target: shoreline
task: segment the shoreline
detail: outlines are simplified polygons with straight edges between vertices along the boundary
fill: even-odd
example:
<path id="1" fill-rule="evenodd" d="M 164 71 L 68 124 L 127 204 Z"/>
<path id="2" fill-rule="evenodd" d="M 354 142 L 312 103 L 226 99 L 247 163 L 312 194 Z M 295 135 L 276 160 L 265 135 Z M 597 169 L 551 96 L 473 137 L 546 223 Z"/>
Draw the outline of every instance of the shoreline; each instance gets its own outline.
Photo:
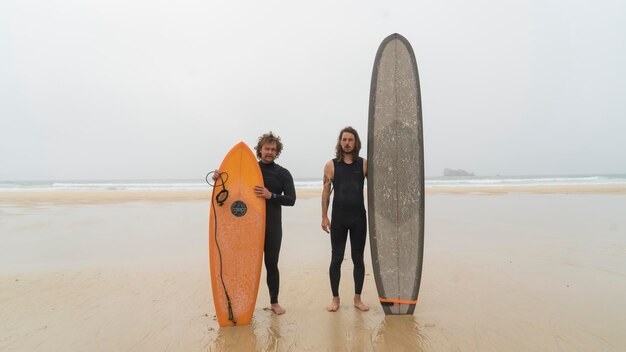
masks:
<path id="1" fill-rule="evenodd" d="M 517 186 L 496 186 L 490 187 L 486 186 L 468 187 L 436 187 L 426 188 L 426 194 L 449 194 L 460 195 L 471 194 L 478 195 L 482 194 L 487 195 L 513 194 L 518 193 L 541 194 L 611 194 L 622 195 L 626 194 L 626 184 L 615 184 L 613 185 L 539 185 Z"/>
<path id="2" fill-rule="evenodd" d="M 162 202 L 209 201 L 210 191 L 126 191 L 114 190 L 112 191 L 12 191 L 0 192 L 0 206 L 24 206 L 40 204 L 105 204 L 131 202 Z M 432 187 L 426 188 L 426 195 L 485 195 L 489 196 L 511 194 L 591 194 L 614 195 L 626 195 L 626 184 L 619 184 L 615 185 L 579 185 L 545 186 L 471 187 Z M 321 189 L 306 188 L 295 190 L 299 199 L 321 198 Z"/>

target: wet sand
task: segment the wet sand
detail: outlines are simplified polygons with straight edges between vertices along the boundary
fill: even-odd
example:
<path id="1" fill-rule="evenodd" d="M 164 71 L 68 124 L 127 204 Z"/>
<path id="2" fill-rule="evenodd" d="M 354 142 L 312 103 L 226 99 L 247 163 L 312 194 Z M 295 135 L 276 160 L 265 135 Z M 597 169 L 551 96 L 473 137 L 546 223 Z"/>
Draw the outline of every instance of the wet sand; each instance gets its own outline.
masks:
<path id="1" fill-rule="evenodd" d="M 320 200 L 318 191 L 300 191 L 296 207 L 284 209 L 280 302 L 288 312 L 278 317 L 269 311 L 269 298 L 263 276 L 252 325 L 219 329 L 213 311 L 207 253 L 208 192 L 64 192 L 0 194 L 0 351 L 114 351 L 318 351 L 322 350 L 403 351 L 621 351 L 626 349 L 626 339 L 621 332 L 626 324 L 626 222 L 623 212 L 626 200 L 621 186 L 610 191 L 604 189 L 544 190 L 494 189 L 476 194 L 475 189 L 428 190 L 426 202 L 426 240 L 424 270 L 418 306 L 414 315 L 385 317 L 379 305 L 369 257 L 369 244 L 366 249 L 366 279 L 362 298 L 372 309 L 361 313 L 352 307 L 352 267 L 348 248 L 342 271 L 341 293 L 342 305 L 338 313 L 325 312 L 331 297 L 327 274 L 330 252 L 328 236 L 320 230 Z"/>

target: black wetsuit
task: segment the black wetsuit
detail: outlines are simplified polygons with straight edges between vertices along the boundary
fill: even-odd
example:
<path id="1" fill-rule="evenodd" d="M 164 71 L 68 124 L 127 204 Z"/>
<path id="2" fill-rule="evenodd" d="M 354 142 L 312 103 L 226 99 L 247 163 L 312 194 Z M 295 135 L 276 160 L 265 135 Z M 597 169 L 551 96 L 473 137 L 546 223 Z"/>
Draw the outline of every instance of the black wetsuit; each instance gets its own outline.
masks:
<path id="1" fill-rule="evenodd" d="M 332 256 L 329 271 L 332 292 L 334 297 L 339 297 L 339 284 L 341 273 L 341 266 L 344 255 L 348 232 L 350 233 L 351 255 L 354 266 L 353 274 L 355 285 L 355 294 L 361 294 L 365 272 L 363 256 L 365 246 L 367 225 L 363 191 L 364 187 L 363 158 L 359 158 L 349 165 L 334 158 L 334 175 L 333 182 L 334 194 L 331 218 L 331 236 Z"/>
<path id="2" fill-rule="evenodd" d="M 264 258 L 267 275 L 267 283 L 269 290 L 271 304 L 278 303 L 279 285 L 279 277 L 278 262 L 282 238 L 282 225 L 281 206 L 294 206 L 296 199 L 295 187 L 292 176 L 288 170 L 273 162 L 268 164 L 259 161 L 264 181 L 264 186 L 273 194 L 271 199 L 266 200 L 266 226 L 265 237 Z"/>

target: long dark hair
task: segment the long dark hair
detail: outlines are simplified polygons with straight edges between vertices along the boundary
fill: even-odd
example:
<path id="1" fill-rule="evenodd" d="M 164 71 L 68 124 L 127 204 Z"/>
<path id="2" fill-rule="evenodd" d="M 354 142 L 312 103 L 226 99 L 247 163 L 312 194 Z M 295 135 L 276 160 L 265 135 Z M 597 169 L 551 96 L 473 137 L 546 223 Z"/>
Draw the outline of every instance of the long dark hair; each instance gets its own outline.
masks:
<path id="1" fill-rule="evenodd" d="M 339 160 L 343 160 L 344 156 L 344 152 L 341 146 L 341 138 L 344 133 L 350 133 L 354 135 L 355 139 L 355 147 L 351 153 L 351 154 L 355 160 L 358 158 L 361 147 L 361 141 L 359 136 L 356 130 L 352 126 L 347 126 L 340 131 L 337 141 L 336 148 L 336 158 Z"/>

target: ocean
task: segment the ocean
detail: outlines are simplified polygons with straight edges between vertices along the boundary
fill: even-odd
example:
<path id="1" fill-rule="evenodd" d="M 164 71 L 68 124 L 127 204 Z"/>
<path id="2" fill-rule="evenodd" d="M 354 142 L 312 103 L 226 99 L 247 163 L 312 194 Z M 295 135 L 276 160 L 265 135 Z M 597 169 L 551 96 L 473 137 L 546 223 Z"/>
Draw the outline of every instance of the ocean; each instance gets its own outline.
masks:
<path id="1" fill-rule="evenodd" d="M 112 180 L 62 181 L 0 181 L 0 192 L 23 192 L 86 191 L 203 191 L 211 188 L 203 179 L 197 180 Z M 426 177 L 426 188 L 449 187 L 511 187 L 536 186 L 611 185 L 626 184 L 626 174 L 618 175 L 547 175 L 525 176 L 482 176 L 460 177 Z M 321 179 L 295 179 L 295 186 L 299 189 L 320 189 L 322 185 Z"/>

